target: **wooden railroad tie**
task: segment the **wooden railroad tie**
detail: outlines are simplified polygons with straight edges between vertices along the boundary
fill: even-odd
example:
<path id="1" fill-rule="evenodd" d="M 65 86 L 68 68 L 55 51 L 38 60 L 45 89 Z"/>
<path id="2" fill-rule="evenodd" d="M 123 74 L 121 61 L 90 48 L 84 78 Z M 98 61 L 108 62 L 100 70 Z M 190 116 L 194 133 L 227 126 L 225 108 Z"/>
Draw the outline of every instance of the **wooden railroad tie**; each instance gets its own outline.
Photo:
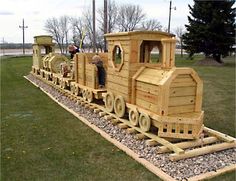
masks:
<path id="1" fill-rule="evenodd" d="M 105 112 L 99 112 L 99 116 L 102 117 L 103 117 L 108 114 Z"/>
<path id="2" fill-rule="evenodd" d="M 102 111 L 99 109 L 94 109 L 94 113 L 98 113 Z"/>
<path id="3" fill-rule="evenodd" d="M 105 120 L 109 120 L 113 119 L 113 116 L 109 115 L 105 115 L 104 118 Z"/>
<path id="4" fill-rule="evenodd" d="M 127 130 L 127 133 L 131 134 L 138 133 L 136 132 L 138 131 L 133 128 L 127 128 L 126 132 Z"/>
<path id="5" fill-rule="evenodd" d="M 118 123 L 118 127 L 122 129 L 125 129 L 129 127 L 127 124 L 123 123 Z"/>
<path id="6" fill-rule="evenodd" d="M 146 140 L 146 145 L 150 146 L 154 146 L 158 145 L 158 142 L 152 139 L 148 139 L 150 140 Z"/>

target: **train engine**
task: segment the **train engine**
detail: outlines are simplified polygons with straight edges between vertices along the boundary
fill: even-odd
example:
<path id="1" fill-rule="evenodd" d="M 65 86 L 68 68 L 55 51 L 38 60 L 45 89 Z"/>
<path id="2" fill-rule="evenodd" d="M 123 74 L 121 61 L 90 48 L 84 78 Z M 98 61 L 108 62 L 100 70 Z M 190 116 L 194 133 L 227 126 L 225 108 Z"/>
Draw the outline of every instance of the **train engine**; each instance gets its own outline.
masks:
<path id="1" fill-rule="evenodd" d="M 142 131 L 147 132 L 151 130 L 156 130 L 156 134 L 161 137 L 187 139 L 195 139 L 199 137 L 203 129 L 203 119 L 204 113 L 202 110 L 202 96 L 203 84 L 197 73 L 191 68 L 179 68 L 175 67 L 175 46 L 176 40 L 173 34 L 151 31 L 130 32 L 114 33 L 105 35 L 108 42 L 108 56 L 107 79 L 106 85 L 107 93 L 103 94 L 106 111 L 113 112 L 119 117 L 123 117 L 128 114 L 130 123 L 135 126 L 139 126 Z"/>

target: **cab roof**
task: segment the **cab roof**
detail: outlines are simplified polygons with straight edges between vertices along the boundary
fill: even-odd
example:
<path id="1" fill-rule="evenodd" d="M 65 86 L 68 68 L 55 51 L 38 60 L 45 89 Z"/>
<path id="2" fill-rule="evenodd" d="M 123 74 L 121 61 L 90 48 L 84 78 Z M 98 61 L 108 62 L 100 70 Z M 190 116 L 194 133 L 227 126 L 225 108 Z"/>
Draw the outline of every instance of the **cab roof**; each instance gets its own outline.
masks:
<path id="1" fill-rule="evenodd" d="M 122 38 L 137 39 L 144 39 L 142 40 L 149 39 L 157 40 L 160 39 L 171 39 L 175 37 L 175 36 L 176 35 L 165 32 L 157 31 L 132 31 L 128 32 L 125 32 L 111 33 L 103 35 L 109 40 L 110 39 Z"/>

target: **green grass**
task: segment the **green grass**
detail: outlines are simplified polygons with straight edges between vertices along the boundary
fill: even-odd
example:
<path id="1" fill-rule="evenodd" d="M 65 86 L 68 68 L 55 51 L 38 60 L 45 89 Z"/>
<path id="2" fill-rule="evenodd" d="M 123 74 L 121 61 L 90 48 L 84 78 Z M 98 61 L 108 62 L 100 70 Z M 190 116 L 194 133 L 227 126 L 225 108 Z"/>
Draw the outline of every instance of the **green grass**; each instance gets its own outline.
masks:
<path id="1" fill-rule="evenodd" d="M 31 64 L 31 57 L 22 57 L 20 58 L 9 58 L 1 60 L 1 155 L 1 179 L 4 180 L 128 180 L 157 180 L 156 176 L 148 171 L 143 167 L 114 146 L 55 103 L 51 100 L 42 92 L 27 81 L 21 76 L 27 75 L 30 70 Z"/>
<path id="2" fill-rule="evenodd" d="M 31 64 L 31 57 L 9 57 L 1 59 L 1 147 L 1 180 L 102 180 L 159 180 L 156 176 L 104 139 L 51 100 L 43 93 L 24 79 L 22 75 L 27 75 L 30 70 Z M 176 64 L 179 66 L 191 66 L 197 71 L 204 81 L 204 99 L 203 108 L 205 111 L 205 125 L 225 133 L 235 136 L 235 62 L 233 58 L 227 58 L 225 67 L 204 67 L 194 66 L 194 60 L 188 60 L 177 58 Z M 235 179 L 235 173 L 229 173 L 212 180 L 224 180 L 229 181 Z"/>

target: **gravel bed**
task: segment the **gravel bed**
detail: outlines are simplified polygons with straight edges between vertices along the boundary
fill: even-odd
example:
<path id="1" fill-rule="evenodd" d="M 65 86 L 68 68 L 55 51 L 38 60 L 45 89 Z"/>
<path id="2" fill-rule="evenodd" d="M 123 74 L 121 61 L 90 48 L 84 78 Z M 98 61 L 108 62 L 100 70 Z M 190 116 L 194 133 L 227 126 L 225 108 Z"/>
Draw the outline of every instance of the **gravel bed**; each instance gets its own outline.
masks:
<path id="1" fill-rule="evenodd" d="M 136 153 L 141 157 L 144 158 L 177 180 L 186 180 L 191 177 L 208 172 L 217 170 L 224 167 L 228 166 L 232 164 L 236 164 L 236 148 L 234 148 L 222 151 L 209 154 L 187 159 L 174 162 L 170 161 L 168 157 L 169 154 L 157 154 L 156 151 L 158 148 L 158 146 L 149 146 L 145 144 L 145 140 L 139 140 L 135 139 L 134 135 L 128 133 L 124 130 L 118 127 L 113 125 L 108 121 L 102 118 L 91 110 L 87 109 L 73 101 L 56 90 L 52 87 L 44 83 L 30 74 L 26 77 L 49 93 L 60 102 L 80 115 L 88 120 L 88 121 L 104 131 L 112 137 L 120 142 L 125 145 Z"/>

